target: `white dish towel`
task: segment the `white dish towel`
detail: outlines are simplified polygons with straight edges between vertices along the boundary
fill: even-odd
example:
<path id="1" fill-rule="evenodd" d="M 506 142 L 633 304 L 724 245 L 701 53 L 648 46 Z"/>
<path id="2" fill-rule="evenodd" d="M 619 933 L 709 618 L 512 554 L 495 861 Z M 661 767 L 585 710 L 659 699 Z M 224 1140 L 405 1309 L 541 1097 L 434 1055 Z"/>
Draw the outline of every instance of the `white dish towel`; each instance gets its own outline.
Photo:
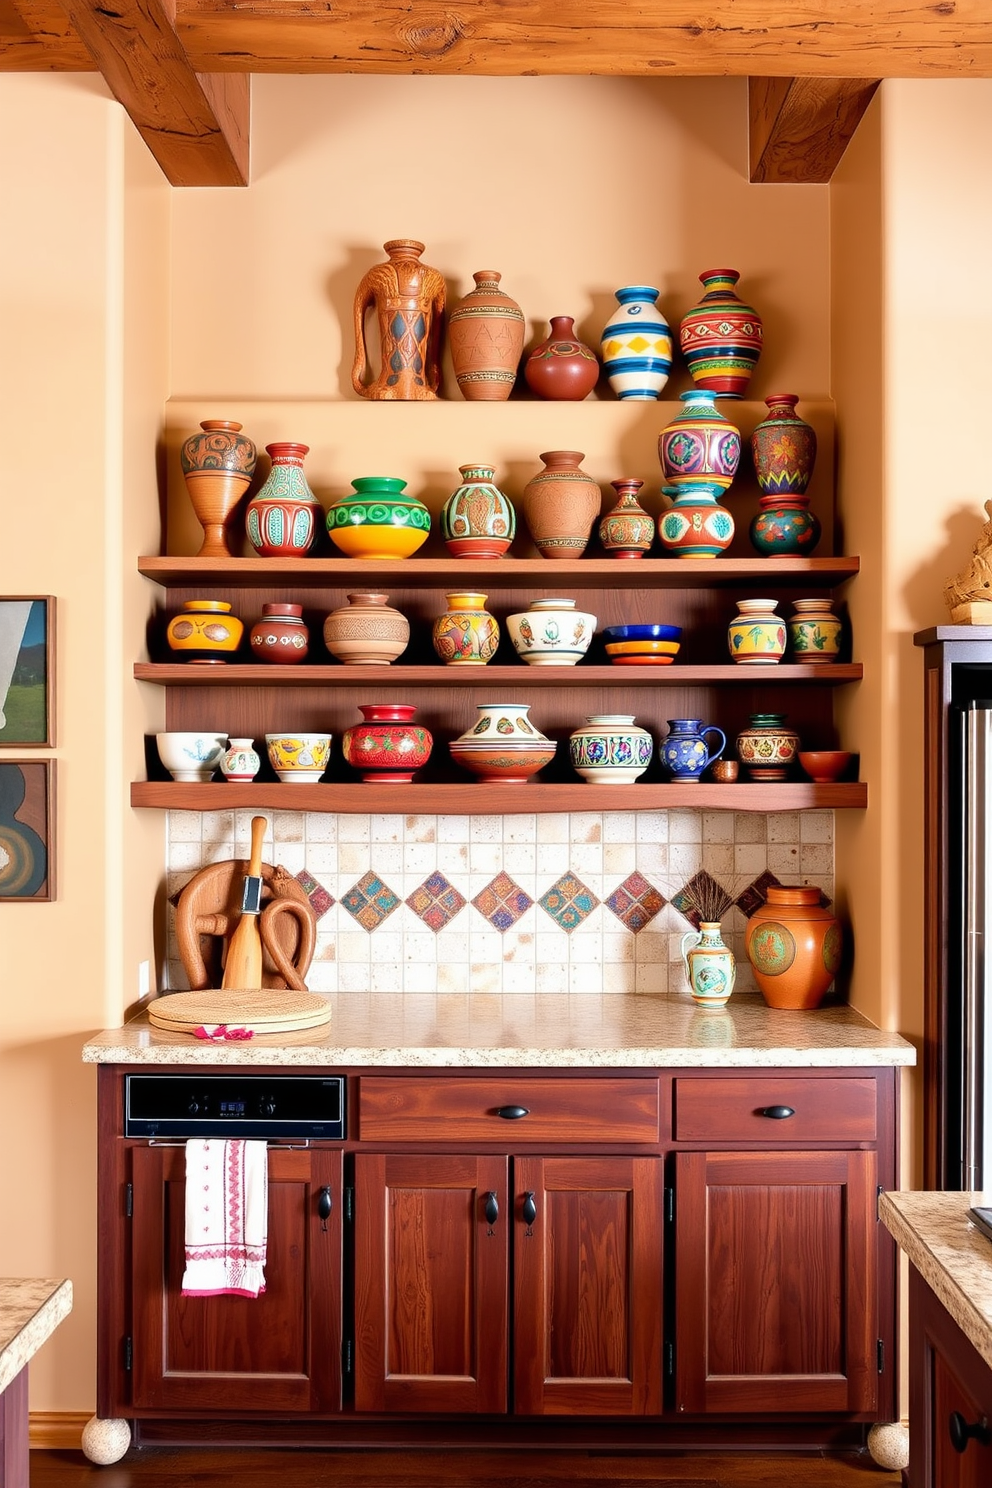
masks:
<path id="1" fill-rule="evenodd" d="M 205 1296 L 228 1294 L 255 1298 L 265 1290 L 264 1271 L 267 1241 L 268 1180 L 267 1145 L 264 1141 L 197 1138 L 186 1143 L 185 1270 L 182 1282 L 182 1295 Z"/>

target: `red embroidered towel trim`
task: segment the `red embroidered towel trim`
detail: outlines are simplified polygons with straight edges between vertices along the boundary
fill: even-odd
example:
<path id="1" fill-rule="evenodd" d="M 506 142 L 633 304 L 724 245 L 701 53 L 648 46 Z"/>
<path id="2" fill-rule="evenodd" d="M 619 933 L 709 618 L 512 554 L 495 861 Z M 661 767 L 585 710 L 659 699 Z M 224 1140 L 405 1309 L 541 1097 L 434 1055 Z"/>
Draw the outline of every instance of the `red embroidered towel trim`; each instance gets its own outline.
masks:
<path id="1" fill-rule="evenodd" d="M 191 1296 L 234 1295 L 254 1298 L 265 1290 L 264 1272 L 267 1242 L 267 1144 L 263 1141 L 197 1138 L 186 1142 L 185 1268 L 181 1293 Z"/>

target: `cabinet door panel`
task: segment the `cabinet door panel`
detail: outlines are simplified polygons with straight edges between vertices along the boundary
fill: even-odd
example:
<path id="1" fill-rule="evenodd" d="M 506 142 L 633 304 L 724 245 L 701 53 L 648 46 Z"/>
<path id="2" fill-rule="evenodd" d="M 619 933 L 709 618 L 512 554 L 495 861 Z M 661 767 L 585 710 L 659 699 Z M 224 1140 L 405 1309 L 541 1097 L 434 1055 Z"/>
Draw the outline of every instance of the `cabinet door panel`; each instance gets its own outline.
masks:
<path id="1" fill-rule="evenodd" d="M 548 1159 L 518 1158 L 514 1162 L 515 1280 L 515 1411 L 522 1414 L 655 1414 L 661 1411 L 662 1288 L 662 1172 L 660 1158 L 601 1157 Z M 524 1203 L 530 1193 L 537 1213 L 530 1224 L 525 1217 Z"/>
<path id="2" fill-rule="evenodd" d="M 257 1299 L 229 1296 L 184 1297 L 180 1291 L 185 1263 L 185 1149 L 140 1147 L 133 1150 L 133 1405 L 148 1409 L 329 1411 L 340 1408 L 341 1277 L 341 1152 L 330 1150 L 269 1150 L 269 1204 L 265 1291 Z M 319 1189 L 331 1189 L 332 1208 L 325 1224 L 318 1215 Z"/>
<path id="3" fill-rule="evenodd" d="M 875 1155 L 870 1152 L 678 1154 L 676 1199 L 677 1349 L 677 1408 L 687 1412 L 867 1412 L 874 1408 L 877 1391 L 877 1336 L 874 1229 Z"/>
<path id="4" fill-rule="evenodd" d="M 507 1400 L 508 1233 L 510 1224 L 506 1157 L 361 1154 L 356 1157 L 356 1248 L 355 1271 L 356 1352 L 355 1401 L 357 1410 L 504 1412 Z M 499 1214 L 491 1221 L 486 1218 L 487 1196 L 493 1193 Z"/>

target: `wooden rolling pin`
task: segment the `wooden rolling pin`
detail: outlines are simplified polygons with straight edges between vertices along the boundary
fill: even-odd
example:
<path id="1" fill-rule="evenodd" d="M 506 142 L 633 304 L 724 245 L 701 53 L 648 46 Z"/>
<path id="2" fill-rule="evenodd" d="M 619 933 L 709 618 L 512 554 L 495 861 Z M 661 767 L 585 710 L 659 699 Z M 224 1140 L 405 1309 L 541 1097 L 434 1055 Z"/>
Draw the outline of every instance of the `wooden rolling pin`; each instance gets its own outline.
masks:
<path id="1" fill-rule="evenodd" d="M 222 982 L 222 988 L 260 989 L 262 985 L 262 947 L 258 921 L 261 908 L 262 876 L 262 849 L 266 818 L 258 816 L 252 819 L 250 858 L 244 884 L 241 914 L 230 941 Z"/>

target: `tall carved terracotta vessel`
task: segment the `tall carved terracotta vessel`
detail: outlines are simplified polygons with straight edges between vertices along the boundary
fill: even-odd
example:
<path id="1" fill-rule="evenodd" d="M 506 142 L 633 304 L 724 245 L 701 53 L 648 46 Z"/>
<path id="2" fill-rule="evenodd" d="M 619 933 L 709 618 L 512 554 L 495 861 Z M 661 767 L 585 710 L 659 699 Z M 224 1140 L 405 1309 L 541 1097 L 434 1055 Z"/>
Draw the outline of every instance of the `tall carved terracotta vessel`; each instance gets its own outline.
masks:
<path id="1" fill-rule="evenodd" d="M 217 419 L 201 421 L 200 433 L 192 435 L 183 443 L 180 454 L 182 471 L 192 506 L 204 533 L 203 542 L 196 556 L 202 558 L 228 558 L 232 556 L 227 540 L 226 525 L 251 481 L 258 453 L 253 441 L 241 433 L 242 425 L 237 422 Z"/>
<path id="2" fill-rule="evenodd" d="M 544 469 L 526 484 L 522 497 L 522 512 L 528 528 L 541 556 L 552 559 L 580 558 L 587 545 L 601 506 L 601 492 L 597 482 L 581 469 L 582 453 L 568 450 L 543 452 Z"/>
<path id="3" fill-rule="evenodd" d="M 389 260 L 372 268 L 362 278 L 354 300 L 354 328 L 356 348 L 352 374 L 353 387 L 360 396 L 375 400 L 427 401 L 436 399 L 440 378 L 440 344 L 446 285 L 439 271 L 419 261 L 426 245 L 417 241 L 399 239 L 383 244 Z M 380 369 L 369 382 L 369 358 L 365 332 L 366 314 L 372 308 L 376 313 L 380 344 Z"/>
<path id="4" fill-rule="evenodd" d="M 501 273 L 489 268 L 473 273 L 476 287 L 457 303 L 448 317 L 448 339 L 456 380 L 464 398 L 471 401 L 504 401 L 509 397 L 514 385 L 524 343 L 525 321 L 519 305 L 500 288 Z"/>

